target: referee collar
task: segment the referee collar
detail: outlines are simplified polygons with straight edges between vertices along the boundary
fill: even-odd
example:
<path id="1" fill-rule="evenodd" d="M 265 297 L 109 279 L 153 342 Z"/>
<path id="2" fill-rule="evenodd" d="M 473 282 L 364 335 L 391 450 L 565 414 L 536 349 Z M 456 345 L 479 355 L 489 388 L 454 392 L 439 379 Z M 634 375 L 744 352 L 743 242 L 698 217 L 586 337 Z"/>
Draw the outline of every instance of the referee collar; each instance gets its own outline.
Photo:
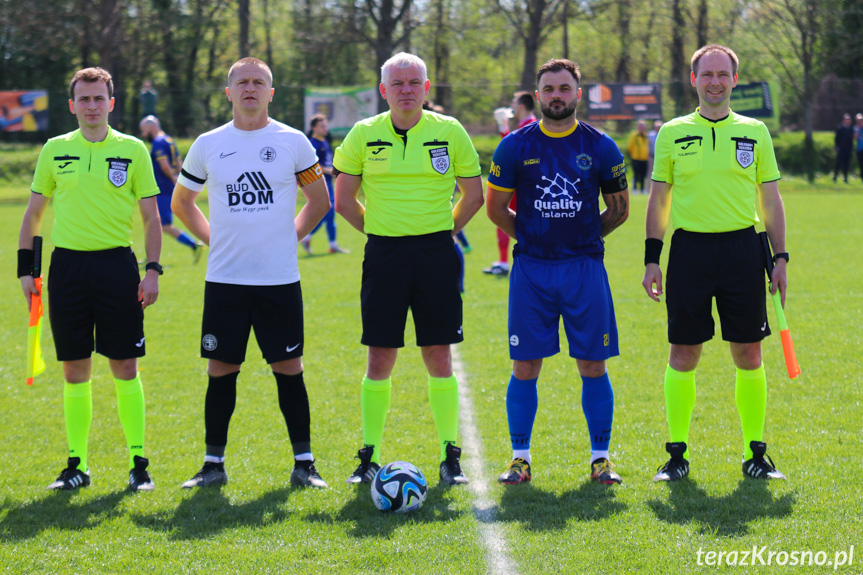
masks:
<path id="1" fill-rule="evenodd" d="M 396 130 L 392 120 L 392 115 L 391 111 L 384 112 L 387 116 L 387 124 L 392 134 L 401 137 Z M 425 121 L 426 113 L 424 109 L 420 118 L 416 124 L 407 130 L 409 131 L 418 128 Z"/>
<path id="2" fill-rule="evenodd" d="M 86 139 L 83 134 L 79 128 L 75 137 L 83 145 L 90 148 L 104 146 L 108 142 L 114 139 L 114 134 L 113 130 L 109 124 L 108 129 L 106 135 L 104 139 L 97 142 L 92 142 Z"/>
<path id="3" fill-rule="evenodd" d="M 708 126 L 718 127 L 723 126 L 730 122 L 734 112 L 729 107 L 729 112 L 727 116 L 719 120 L 712 120 L 707 118 L 700 114 L 700 107 L 697 107 L 695 113 L 695 118 L 698 122 Z"/>

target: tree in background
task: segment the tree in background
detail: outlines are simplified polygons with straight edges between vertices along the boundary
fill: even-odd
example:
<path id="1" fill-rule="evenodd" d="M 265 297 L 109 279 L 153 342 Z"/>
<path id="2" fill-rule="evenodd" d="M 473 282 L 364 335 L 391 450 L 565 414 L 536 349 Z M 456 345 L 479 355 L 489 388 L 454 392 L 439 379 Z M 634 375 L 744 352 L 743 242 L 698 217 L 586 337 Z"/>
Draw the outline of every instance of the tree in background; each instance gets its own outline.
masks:
<path id="1" fill-rule="evenodd" d="M 362 39 L 372 50 L 374 54 L 376 77 L 380 80 L 380 69 L 385 62 L 401 48 L 406 50 L 410 47 L 402 44 L 409 40 L 411 32 L 418 26 L 418 21 L 411 17 L 411 0 L 349 0 L 352 10 L 355 35 Z M 378 102 L 378 112 L 383 112 L 388 109 L 385 101 L 381 98 Z"/>
<path id="2" fill-rule="evenodd" d="M 538 52 L 549 36 L 557 27 L 561 23 L 555 17 L 558 10 L 563 5 L 563 0 L 494 0 L 494 4 L 506 15 L 515 33 L 522 41 L 524 50 L 523 57 L 523 63 L 520 86 L 521 90 L 533 90 L 535 86 L 535 75 L 538 68 Z"/>
<path id="3" fill-rule="evenodd" d="M 223 93 L 225 69 L 243 53 L 265 58 L 275 73 L 277 90 L 271 110 L 279 118 L 297 125 L 303 117 L 303 93 L 306 86 L 377 85 L 381 64 L 397 50 L 409 50 L 426 59 L 434 87 L 433 98 L 474 130 L 492 129 L 490 110 L 508 103 L 517 88 L 533 89 L 535 69 L 545 59 L 567 55 L 582 65 L 587 83 L 623 81 L 660 82 L 666 86 L 665 115 L 688 113 L 694 108 L 694 93 L 689 84 L 689 57 L 702 43 L 717 42 L 733 46 L 745 64 L 741 81 L 781 80 L 785 121 L 813 122 L 807 111 L 825 73 L 847 78 L 863 76 L 863 3 L 859 0 L 677 0 L 666 3 L 643 0 L 311 0 L 242 0 L 207 0 L 0 0 L 0 89 L 49 89 L 51 135 L 74 129 L 65 94 L 71 73 L 84 66 L 101 65 L 114 74 L 117 102 L 111 125 L 134 133 L 140 112 L 137 94 L 144 80 L 152 81 L 160 93 L 159 112 L 168 132 L 180 136 L 197 134 L 227 120 Z"/>
<path id="4" fill-rule="evenodd" d="M 821 67 L 816 57 L 822 46 L 824 13 L 828 12 L 828 0 L 761 0 L 752 5 L 755 16 L 751 21 L 752 31 L 767 51 L 771 54 L 785 78 L 785 85 L 790 88 L 803 112 L 804 142 L 804 158 L 814 158 L 813 127 L 813 108 Z M 814 181 L 816 166 L 815 162 L 807 161 L 807 176 L 810 182 Z M 780 43 L 775 41 L 778 33 L 786 42 Z M 794 58 L 789 57 L 788 46 Z"/>

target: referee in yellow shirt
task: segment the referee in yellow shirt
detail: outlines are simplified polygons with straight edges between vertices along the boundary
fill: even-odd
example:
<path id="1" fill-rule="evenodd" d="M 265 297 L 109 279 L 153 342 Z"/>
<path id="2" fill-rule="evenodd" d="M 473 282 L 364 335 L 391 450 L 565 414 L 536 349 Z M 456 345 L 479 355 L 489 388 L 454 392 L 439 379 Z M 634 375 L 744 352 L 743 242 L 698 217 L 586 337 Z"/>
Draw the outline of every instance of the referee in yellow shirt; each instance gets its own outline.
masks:
<path id="1" fill-rule="evenodd" d="M 63 401 L 69 452 L 67 467 L 47 489 L 73 490 L 91 484 L 87 462 L 89 432 L 92 418 L 91 379 L 93 349 L 108 358 L 115 385 L 119 415 L 129 448 L 129 488 L 134 491 L 154 489 L 144 456 L 145 406 L 137 359 L 145 355 L 144 309 L 157 301 L 160 267 L 161 227 L 156 198 L 159 192 L 147 149 L 142 141 L 110 129 L 107 118 L 114 105 L 112 77 L 102 68 L 89 68 L 78 71 L 71 80 L 69 108 L 77 117 L 79 130 L 50 139 L 41 150 L 20 232 L 18 272 L 25 298 L 37 292 L 28 263 L 33 261 L 33 238 L 38 234 L 49 203 L 53 197 L 54 221 L 51 237 L 54 247 L 48 277 L 48 308 L 57 356 L 62 363 L 66 382 Z M 133 214 L 137 203 L 145 227 L 146 277 L 140 278 L 136 257 L 131 248 Z"/>
<path id="2" fill-rule="evenodd" d="M 724 341 L 728 341 L 736 370 L 735 398 L 743 429 L 743 474 L 756 479 L 785 479 L 767 456 L 763 435 L 765 422 L 767 386 L 760 341 L 771 333 L 767 322 L 764 280 L 765 260 L 754 226 L 758 219 L 754 201 L 759 200 L 766 230 L 777 256 L 771 281 L 773 293 L 778 288 L 784 305 L 786 288 L 785 213 L 777 182 L 780 178 L 770 135 L 763 122 L 735 114 L 730 108 L 730 95 L 737 82 L 738 58 L 730 48 L 713 44 L 698 49 L 691 58 L 691 83 L 699 96 L 699 107 L 694 113 L 666 122 L 657 135 L 651 191 L 647 209 L 644 288 L 651 299 L 658 302 L 663 289 L 659 259 L 670 214 L 674 229 L 667 270 L 667 306 L 670 355 L 665 377 L 665 394 L 670 440 L 665 447 L 671 458 L 658 472 L 653 481 L 679 481 L 689 473 L 689 428 L 696 395 L 695 374 L 704 342 L 713 337 L 712 301 L 715 297 Z"/>
<path id="3" fill-rule="evenodd" d="M 453 118 L 421 109 L 430 87 L 425 63 L 415 55 L 400 52 L 382 65 L 380 92 L 391 110 L 355 124 L 335 153 L 333 164 L 336 174 L 335 195 L 336 209 L 351 225 L 368 236 L 363 265 L 361 300 L 363 330 L 362 343 L 368 347 L 368 364 L 361 391 L 364 446 L 358 453 L 360 464 L 347 483 L 369 483 L 379 467 L 383 430 L 390 403 L 391 377 L 399 348 L 403 347 L 407 312 L 410 308 L 416 328 L 416 339 L 429 374 L 428 387 L 429 399 L 441 446 L 440 482 L 450 485 L 468 483 L 460 467 L 460 449 L 456 445 L 458 427 L 458 388 L 452 365 L 450 345 L 463 341 L 462 302 L 458 287 L 460 265 L 451 239 L 483 205 L 481 172 L 477 154 L 463 126 Z M 462 196 L 453 210 L 451 199 L 457 181 Z M 362 186 L 366 204 L 357 199 Z"/>

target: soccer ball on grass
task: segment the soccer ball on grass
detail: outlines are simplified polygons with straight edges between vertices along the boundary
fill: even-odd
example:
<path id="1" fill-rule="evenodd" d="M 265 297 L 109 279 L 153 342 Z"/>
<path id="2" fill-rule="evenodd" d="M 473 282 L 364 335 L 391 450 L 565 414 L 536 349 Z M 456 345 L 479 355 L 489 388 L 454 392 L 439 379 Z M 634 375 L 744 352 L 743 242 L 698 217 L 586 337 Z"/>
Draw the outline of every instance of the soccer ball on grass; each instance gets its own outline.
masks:
<path id="1" fill-rule="evenodd" d="M 379 510 L 387 512 L 406 513 L 420 509 L 425 499 L 428 487 L 427 482 L 422 472 L 413 464 L 401 460 L 384 465 L 379 469 L 371 483 L 371 496 L 375 505 Z"/>

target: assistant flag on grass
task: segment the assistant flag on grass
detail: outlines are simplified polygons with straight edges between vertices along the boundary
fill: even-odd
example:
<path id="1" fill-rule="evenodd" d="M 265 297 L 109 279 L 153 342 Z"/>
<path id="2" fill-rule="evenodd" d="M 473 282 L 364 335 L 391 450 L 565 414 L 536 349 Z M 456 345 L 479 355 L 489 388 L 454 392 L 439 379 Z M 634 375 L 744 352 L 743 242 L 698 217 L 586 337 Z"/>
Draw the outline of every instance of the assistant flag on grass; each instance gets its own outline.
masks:
<path id="1" fill-rule="evenodd" d="M 771 295 L 780 330 L 780 334 L 784 357 L 789 378 L 793 380 L 802 373 L 798 362 L 782 305 L 779 291 Z M 770 247 L 769 239 L 766 232 L 760 232 L 759 234 L 765 259 L 765 265 L 769 282 L 772 277 L 772 273 L 774 265 L 772 251 Z"/>
<path id="2" fill-rule="evenodd" d="M 780 297 L 778 292 L 772 296 L 775 311 L 780 330 L 780 334 L 787 371 L 790 379 L 795 379 L 801 372 L 794 348 L 793 343 L 782 306 Z"/>
<path id="3" fill-rule="evenodd" d="M 31 295 L 31 302 L 27 341 L 27 352 L 26 381 L 27 385 L 33 385 L 33 378 L 44 372 L 45 368 L 40 342 L 41 340 L 43 309 L 42 296 L 41 260 L 42 250 L 42 236 L 35 236 L 33 243 L 34 258 L 32 272 L 37 293 Z"/>
<path id="4" fill-rule="evenodd" d="M 31 295 L 31 305 L 27 341 L 27 354 L 26 381 L 27 385 L 33 385 L 33 378 L 44 372 L 45 368 L 40 342 L 41 340 L 43 307 L 42 302 L 42 278 L 38 277 L 34 279 L 38 294 Z"/>

